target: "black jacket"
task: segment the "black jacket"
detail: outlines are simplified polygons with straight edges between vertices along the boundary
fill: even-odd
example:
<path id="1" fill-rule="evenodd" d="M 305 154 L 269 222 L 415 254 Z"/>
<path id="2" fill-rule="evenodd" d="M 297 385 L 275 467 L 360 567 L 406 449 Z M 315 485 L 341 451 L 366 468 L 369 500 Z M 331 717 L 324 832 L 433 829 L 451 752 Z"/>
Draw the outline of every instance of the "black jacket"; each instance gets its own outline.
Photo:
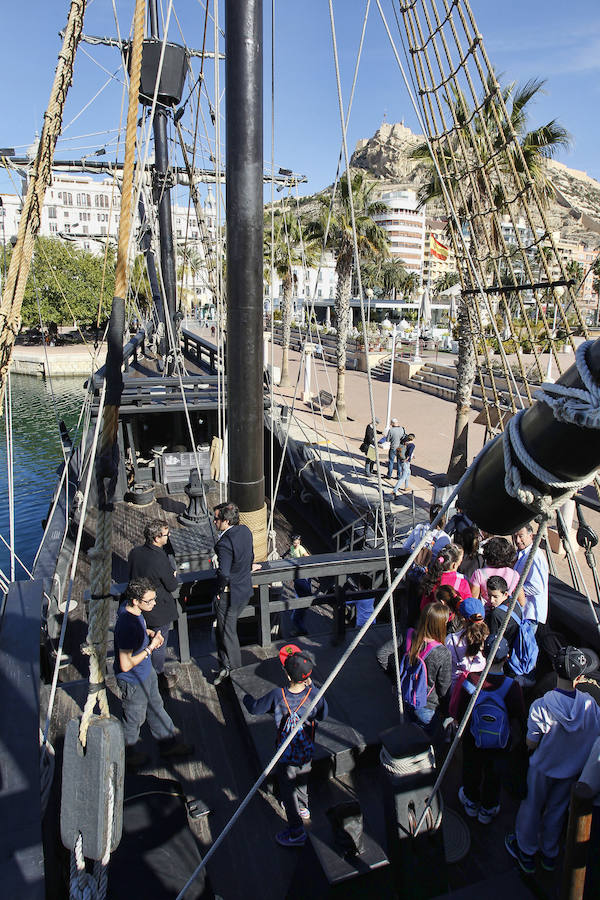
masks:
<path id="1" fill-rule="evenodd" d="M 146 577 L 150 579 L 156 591 L 156 603 L 153 609 L 149 612 L 144 611 L 144 617 L 149 628 L 155 629 L 174 621 L 177 617 L 177 608 L 173 593 L 180 587 L 174 575 L 173 566 L 166 553 L 162 548 L 148 543 L 132 549 L 128 557 L 129 569 L 129 579 L 141 577 Z"/>
<path id="2" fill-rule="evenodd" d="M 252 576 L 252 566 L 254 559 L 252 533 L 245 524 L 231 526 L 222 534 L 215 546 L 218 560 L 217 580 L 219 593 L 229 586 L 231 606 L 245 606 L 253 595 Z"/>

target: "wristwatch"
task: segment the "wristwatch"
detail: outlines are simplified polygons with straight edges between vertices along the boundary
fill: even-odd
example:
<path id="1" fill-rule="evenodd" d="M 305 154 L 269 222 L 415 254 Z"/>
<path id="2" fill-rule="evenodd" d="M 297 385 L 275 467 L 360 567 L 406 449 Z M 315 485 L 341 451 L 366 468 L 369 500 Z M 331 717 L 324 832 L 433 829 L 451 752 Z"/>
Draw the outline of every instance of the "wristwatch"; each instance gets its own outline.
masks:
<path id="1" fill-rule="evenodd" d="M 152 657 L 151 656 L 152 650 L 151 650 L 148 645 L 145 649 L 148 658 Z"/>

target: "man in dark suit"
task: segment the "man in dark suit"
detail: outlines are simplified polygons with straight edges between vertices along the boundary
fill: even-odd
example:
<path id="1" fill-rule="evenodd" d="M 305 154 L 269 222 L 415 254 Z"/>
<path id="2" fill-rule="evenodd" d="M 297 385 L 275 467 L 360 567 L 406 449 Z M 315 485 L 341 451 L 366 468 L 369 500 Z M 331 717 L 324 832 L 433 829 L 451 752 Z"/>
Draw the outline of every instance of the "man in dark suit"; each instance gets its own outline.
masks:
<path id="1" fill-rule="evenodd" d="M 155 632 L 160 631 L 165 641 L 152 653 L 152 664 L 158 676 L 159 687 L 164 690 L 174 686 L 177 682 L 177 675 L 172 672 L 168 674 L 164 672 L 166 653 L 169 635 L 173 622 L 177 617 L 177 608 L 173 594 L 179 587 L 173 562 L 169 558 L 165 548 L 169 538 L 169 526 L 163 520 L 155 519 L 147 524 L 144 531 L 145 544 L 133 548 L 128 556 L 129 570 L 129 581 L 142 577 L 150 579 L 156 592 L 156 603 L 153 609 L 146 612 L 146 622 L 149 628 Z"/>
<path id="2" fill-rule="evenodd" d="M 221 669 L 213 684 L 220 685 L 230 674 L 231 670 L 241 667 L 241 653 L 237 631 L 237 620 L 242 609 L 247 605 L 253 594 L 251 573 L 261 567 L 254 563 L 253 542 L 252 533 L 246 525 L 239 523 L 239 508 L 233 503 L 227 502 L 214 507 L 214 524 L 219 534 L 215 548 L 218 560 L 217 579 L 218 594 L 215 599 L 215 605 L 217 621 L 217 647 Z"/>

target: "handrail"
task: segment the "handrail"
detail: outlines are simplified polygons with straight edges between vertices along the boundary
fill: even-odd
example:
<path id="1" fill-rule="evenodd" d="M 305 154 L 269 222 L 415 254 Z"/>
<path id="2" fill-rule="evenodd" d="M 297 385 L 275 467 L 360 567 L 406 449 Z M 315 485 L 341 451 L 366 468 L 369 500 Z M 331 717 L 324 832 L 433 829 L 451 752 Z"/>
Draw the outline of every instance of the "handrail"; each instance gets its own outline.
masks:
<path id="1" fill-rule="evenodd" d="M 152 333 L 152 324 L 148 323 L 140 328 L 137 332 L 123 347 L 123 361 L 126 369 L 132 357 L 136 354 L 138 348 L 143 344 L 146 339 L 151 337 Z M 105 377 L 106 365 L 104 365 L 94 372 L 93 378 L 94 385 L 103 381 Z M 86 382 L 86 388 L 88 383 Z"/>

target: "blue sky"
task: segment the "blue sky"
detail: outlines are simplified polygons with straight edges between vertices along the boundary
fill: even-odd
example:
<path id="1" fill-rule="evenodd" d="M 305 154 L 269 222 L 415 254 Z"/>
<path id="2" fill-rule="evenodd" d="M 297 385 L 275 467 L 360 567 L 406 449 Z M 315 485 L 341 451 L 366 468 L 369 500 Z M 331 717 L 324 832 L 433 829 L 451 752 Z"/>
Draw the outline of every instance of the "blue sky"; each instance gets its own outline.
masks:
<path id="1" fill-rule="evenodd" d="M 600 4 L 595 0 L 501 0 L 470 0 L 491 61 L 507 80 L 523 81 L 534 76 L 547 79 L 546 92 L 533 107 L 532 126 L 556 117 L 573 134 L 573 147 L 559 159 L 600 179 L 599 125 L 600 87 Z M 327 0 L 276 0 L 275 82 L 275 133 L 276 163 L 307 175 L 310 181 L 302 192 L 318 191 L 333 180 L 340 146 L 340 129 Z M 59 49 L 58 30 L 65 25 L 68 0 L 22 0 L 3 9 L 3 61 L 4 83 L 0 146 L 27 145 L 41 125 Z M 351 153 L 358 139 L 371 136 L 386 118 L 389 122 L 404 120 L 414 131 L 419 129 L 382 25 L 376 3 L 372 0 L 356 95 L 348 134 Z M 61 156 L 70 148 L 78 148 L 72 155 L 80 156 L 115 139 L 115 133 L 79 137 L 119 126 L 121 86 L 115 79 L 65 132 L 78 140 L 62 142 Z M 65 123 L 71 122 L 119 65 L 117 50 L 85 46 L 78 54 L 75 82 L 68 99 Z M 366 0 L 334 0 L 343 96 L 348 98 Z M 201 46 L 204 11 L 198 0 L 179 0 L 173 4 L 189 46 Z M 110 0 L 91 0 L 84 29 L 88 34 L 115 35 L 115 27 Z M 265 0 L 265 159 L 270 160 L 270 18 L 271 2 Z M 115 0 L 122 32 L 128 33 L 134 0 Z M 395 35 L 391 0 L 381 0 Z M 12 190 L 9 179 L 0 172 L 0 191 Z M 180 40 L 176 22 L 172 20 L 171 39 Z M 207 83 L 212 86 L 212 63 L 208 64 Z"/>

